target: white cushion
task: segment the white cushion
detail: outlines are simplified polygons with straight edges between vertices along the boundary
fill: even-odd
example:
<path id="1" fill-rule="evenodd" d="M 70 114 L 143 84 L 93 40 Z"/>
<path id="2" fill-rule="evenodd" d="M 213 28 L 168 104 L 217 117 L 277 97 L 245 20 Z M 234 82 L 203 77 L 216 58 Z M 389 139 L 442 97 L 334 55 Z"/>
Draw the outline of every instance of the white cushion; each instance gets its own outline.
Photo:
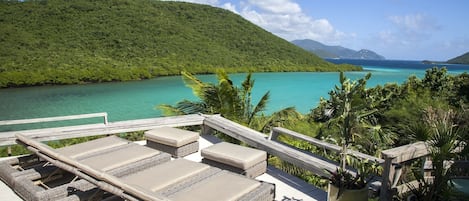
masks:
<path id="1" fill-rule="evenodd" d="M 200 135 L 196 132 L 189 131 L 176 128 L 168 127 L 161 127 L 159 128 L 153 129 L 145 132 L 145 136 L 147 140 L 163 144 L 174 147 L 180 147 L 187 144 L 197 141 Z"/>
<path id="2" fill-rule="evenodd" d="M 201 150 L 201 156 L 211 160 L 229 165 L 246 170 L 247 169 L 261 162 L 266 160 L 267 156 L 265 151 L 255 149 L 234 144 L 225 142 L 221 142 Z"/>
<path id="3" fill-rule="evenodd" d="M 94 169 L 101 171 L 107 171 L 126 165 L 160 154 L 160 152 L 154 149 L 139 145 L 135 144 L 131 144 L 124 148 L 115 150 L 115 151 L 102 154 L 84 159 L 79 161 L 84 164 Z"/>
<path id="4" fill-rule="evenodd" d="M 171 200 L 176 201 L 200 200 L 207 201 L 233 201 L 238 200 L 244 195 L 248 193 L 256 188 L 262 184 L 255 180 L 246 178 L 245 176 L 237 175 L 224 171 L 223 172 L 215 176 L 209 178 L 203 181 L 192 186 L 187 190 L 179 192 L 169 197 Z"/>
<path id="5" fill-rule="evenodd" d="M 116 136 L 108 136 L 110 137 L 106 137 L 93 140 L 82 143 L 69 146 L 57 149 L 55 150 L 59 153 L 67 156 L 73 158 L 78 158 L 78 157 L 90 154 L 94 152 L 100 151 L 114 147 L 124 145 L 130 143 L 130 142 L 126 140 Z"/>
<path id="6" fill-rule="evenodd" d="M 127 183 L 133 185 L 152 191 L 157 191 L 172 184 L 177 183 L 186 179 L 194 175 L 210 168 L 210 166 L 205 164 L 191 161 L 184 159 L 177 159 L 172 161 L 155 166 L 125 177 L 122 180 Z"/>

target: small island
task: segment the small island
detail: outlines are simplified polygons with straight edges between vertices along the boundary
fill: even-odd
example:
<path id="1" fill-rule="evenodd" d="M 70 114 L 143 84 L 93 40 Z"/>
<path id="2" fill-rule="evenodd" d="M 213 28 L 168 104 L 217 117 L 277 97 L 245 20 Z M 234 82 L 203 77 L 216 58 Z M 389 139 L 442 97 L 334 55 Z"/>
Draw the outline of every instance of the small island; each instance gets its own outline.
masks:
<path id="1" fill-rule="evenodd" d="M 468 52 L 464 54 L 454 58 L 447 61 L 447 63 L 454 64 L 469 64 L 469 52 Z"/>

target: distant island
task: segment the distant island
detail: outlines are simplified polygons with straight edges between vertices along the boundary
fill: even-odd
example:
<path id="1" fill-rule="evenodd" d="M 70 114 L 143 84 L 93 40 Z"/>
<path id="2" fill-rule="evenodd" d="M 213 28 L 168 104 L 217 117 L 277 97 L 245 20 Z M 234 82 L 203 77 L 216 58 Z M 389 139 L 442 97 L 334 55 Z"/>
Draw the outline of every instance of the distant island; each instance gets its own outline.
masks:
<path id="1" fill-rule="evenodd" d="M 422 63 L 425 64 L 469 64 L 469 52 L 468 52 L 464 54 L 448 60 L 446 61 L 439 61 L 423 60 Z"/>
<path id="2" fill-rule="evenodd" d="M 469 64 L 469 52 L 468 52 L 464 54 L 456 57 L 447 61 L 447 63 L 454 64 Z"/>
<path id="3" fill-rule="evenodd" d="M 356 59 L 377 60 L 384 60 L 384 57 L 370 50 L 364 49 L 357 51 L 347 48 L 340 46 L 329 46 L 313 40 L 307 39 L 302 40 L 295 40 L 290 42 L 308 51 L 312 52 L 322 58 L 335 59 Z"/>
<path id="4" fill-rule="evenodd" d="M 80 0 L 59 0 L 55 1 L 0 1 L 0 8 L 0 25 L 0 88 L 40 85 L 54 85 L 137 80 L 169 75 L 179 75 L 183 69 L 195 74 L 213 73 L 222 67 L 226 72 L 318 71 L 361 70 L 358 66 L 332 64 L 272 34 L 230 11 L 206 5 L 181 2 L 135 0 L 100 1 Z"/>
<path id="5" fill-rule="evenodd" d="M 439 61 L 435 61 L 427 60 L 423 60 L 422 63 L 425 64 L 443 64 L 447 62 Z"/>

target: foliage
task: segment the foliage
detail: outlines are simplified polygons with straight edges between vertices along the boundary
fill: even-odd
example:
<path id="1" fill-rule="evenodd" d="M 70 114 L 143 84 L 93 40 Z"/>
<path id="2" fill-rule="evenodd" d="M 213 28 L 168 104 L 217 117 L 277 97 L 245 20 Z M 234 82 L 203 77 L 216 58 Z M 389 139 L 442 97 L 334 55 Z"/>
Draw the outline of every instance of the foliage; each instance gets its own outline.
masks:
<path id="1" fill-rule="evenodd" d="M 378 90 L 371 91 L 366 89 L 366 81 L 370 78 L 371 74 L 366 75 L 365 77 L 356 81 L 349 81 L 341 72 L 340 77 L 340 86 L 336 86 L 334 90 L 329 92 L 330 99 L 322 99 L 319 107 L 313 110 L 310 114 L 311 121 L 320 122 L 325 122 L 327 127 L 322 130 L 320 138 L 329 138 L 333 139 L 345 150 L 349 148 L 349 144 L 353 142 L 354 148 L 369 154 L 374 155 L 381 149 L 391 145 L 394 139 L 394 135 L 389 133 L 383 133 L 387 130 L 381 128 L 378 121 L 378 109 L 380 105 L 384 105 L 390 95 L 382 96 L 383 92 L 377 95 L 372 93 L 377 93 Z M 345 166 L 345 155 L 343 155 L 341 162 L 343 169 Z"/>
<path id="2" fill-rule="evenodd" d="M 274 127 L 282 127 L 287 128 L 298 131 L 304 130 L 303 134 L 316 134 L 312 128 L 307 122 L 303 120 L 303 115 L 297 111 L 294 107 L 288 107 L 277 111 L 272 114 L 267 116 L 263 114 L 254 119 L 251 125 L 251 128 L 258 130 L 264 133 L 268 133 Z"/>
<path id="3" fill-rule="evenodd" d="M 138 132 L 134 132 L 122 133 L 118 135 L 120 137 L 126 139 L 130 141 L 140 141 L 145 140 L 144 133 L 144 131 L 136 131 Z"/>
<path id="4" fill-rule="evenodd" d="M 431 182 L 424 177 L 421 171 L 414 171 L 414 175 L 420 183 L 419 186 L 408 185 L 414 195 L 416 200 L 428 201 L 432 200 L 454 200 L 455 195 L 451 185 L 451 177 L 454 176 L 449 167 L 448 169 L 448 161 L 452 161 L 469 156 L 465 153 L 456 151 L 461 147 L 466 146 L 464 134 L 466 133 L 463 128 L 454 123 L 457 116 L 453 110 L 445 110 L 429 107 L 424 111 L 423 124 L 428 127 L 427 135 L 420 135 L 419 138 L 422 138 L 428 142 L 428 149 L 430 152 L 430 158 L 432 162 L 433 178 Z"/>
<path id="5" fill-rule="evenodd" d="M 264 130 L 278 123 L 292 118 L 296 119 L 302 116 L 293 108 L 286 108 L 275 113 L 269 117 L 265 117 L 262 112 L 266 109 L 270 94 L 268 91 L 262 96 L 258 102 L 254 104 L 252 98 L 252 90 L 254 86 L 254 81 L 250 72 L 240 86 L 234 85 L 226 72 L 222 70 L 217 72 L 218 84 L 202 82 L 193 75 L 187 72 L 182 72 L 184 83 L 191 88 L 195 96 L 199 97 L 199 101 L 193 101 L 183 100 L 179 102 L 174 106 L 163 104 L 156 107 L 161 109 L 165 115 L 192 114 L 198 113 L 209 114 L 220 114 L 226 118 L 247 126 L 254 127 Z"/>
<path id="6" fill-rule="evenodd" d="M 349 165 L 355 166 L 357 170 L 357 174 L 355 176 L 351 174 L 348 170 L 341 168 L 337 168 L 335 172 L 327 171 L 332 175 L 328 179 L 333 185 L 339 188 L 339 190 L 350 189 L 362 189 L 367 186 L 368 183 L 373 179 L 374 175 L 381 171 L 380 165 L 375 162 L 370 161 L 366 160 L 361 160 L 348 156 L 347 155 L 347 160 Z M 340 191 L 339 194 L 340 196 Z"/>
<path id="7" fill-rule="evenodd" d="M 23 146 L 19 145 L 12 145 L 10 146 L 0 146 L 0 157 L 5 157 L 9 156 L 8 151 L 9 148 L 7 147 L 10 147 L 12 157 L 13 156 L 27 154 L 32 153 Z"/>
<path id="8" fill-rule="evenodd" d="M 73 84 L 81 83 L 121 81 L 147 79 L 152 77 L 179 74 L 181 70 L 186 69 L 194 73 L 214 73 L 217 68 L 224 68 L 226 72 L 303 71 L 320 71 L 359 70 L 357 66 L 337 65 L 327 62 L 308 52 L 262 29 L 230 11 L 205 5 L 180 2 L 133 0 L 105 0 L 101 1 L 85 0 L 67 1 L 63 0 L 17 1 L 5 1 L 0 1 L 0 61 L 0 87 L 12 87 L 38 85 Z"/>
<path id="9" fill-rule="evenodd" d="M 429 107 L 447 110 L 451 110 L 461 111 L 460 114 L 464 114 L 463 110 L 467 105 L 468 101 L 467 96 L 468 91 L 465 91 L 469 85 L 469 76 L 465 73 L 453 76 L 447 73 L 445 68 L 432 68 L 427 70 L 423 79 L 419 79 L 414 76 L 409 78 L 406 82 L 399 86 L 396 93 L 400 96 L 393 97 L 389 100 L 390 106 L 386 108 L 380 109 L 380 117 L 379 121 L 382 126 L 394 133 L 398 134 L 399 137 L 394 146 L 398 146 L 416 141 L 408 137 L 408 133 L 419 134 L 416 132 L 425 132 L 419 123 L 424 115 L 424 111 Z M 464 115 L 458 118 L 458 121 L 465 121 Z M 461 122 L 460 125 L 466 125 Z"/>
<path id="10" fill-rule="evenodd" d="M 251 95 L 254 84 L 251 73 L 248 74 L 243 82 L 242 81 L 241 87 L 235 86 L 228 76 L 226 72 L 221 70 L 217 74 L 218 84 L 208 83 L 204 83 L 191 74 L 186 72 L 182 72 L 184 81 L 188 87 L 192 89 L 194 94 L 201 100 L 197 101 L 192 101 L 184 100 L 176 104 L 176 106 L 166 105 L 157 106 L 167 115 L 176 114 L 191 114 L 195 113 L 214 114 L 218 113 L 227 118 L 237 121 L 246 125 L 250 125 L 253 120 L 254 116 L 265 110 L 269 97 L 269 92 L 266 92 L 256 104 L 253 104 Z"/>
<path id="11" fill-rule="evenodd" d="M 285 161 L 280 160 L 278 157 L 270 157 L 268 160 L 269 165 L 272 165 L 281 170 L 287 173 L 298 177 L 309 183 L 314 185 L 315 186 L 324 188 L 327 186 L 328 180 L 322 178 L 314 173 L 304 169 L 298 167 Z"/>
<path id="12" fill-rule="evenodd" d="M 363 189 L 367 184 L 370 179 L 369 174 L 372 170 L 376 170 L 377 164 L 366 161 L 362 161 L 352 160 L 348 155 L 348 150 L 362 138 L 362 145 L 374 144 L 374 141 L 383 141 L 387 138 L 380 133 L 381 128 L 377 123 L 375 113 L 379 110 L 374 107 L 384 100 L 381 98 L 370 96 L 366 89 L 366 81 L 372 76 L 368 73 L 364 78 L 354 81 L 346 78 L 342 71 L 340 74 L 340 86 L 335 86 L 334 90 L 330 91 L 328 100 L 322 99 L 319 109 L 321 111 L 313 111 L 311 115 L 315 120 L 327 122 L 328 128 L 334 128 L 333 130 L 338 133 L 334 137 L 342 148 L 340 154 L 340 165 L 335 172 L 328 171 L 331 176 L 329 177 L 330 183 L 339 189 L 337 196 L 341 195 L 345 189 Z M 345 166 L 352 165 L 357 169 L 356 175 L 350 172 Z M 378 148 L 376 147 L 364 147 L 367 148 Z"/>

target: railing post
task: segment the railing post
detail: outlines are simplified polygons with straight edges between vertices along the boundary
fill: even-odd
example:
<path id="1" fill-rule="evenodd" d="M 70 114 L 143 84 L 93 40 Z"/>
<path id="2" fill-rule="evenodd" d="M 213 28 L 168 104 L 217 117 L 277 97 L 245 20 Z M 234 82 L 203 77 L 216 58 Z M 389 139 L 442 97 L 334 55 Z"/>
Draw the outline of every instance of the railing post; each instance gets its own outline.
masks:
<path id="1" fill-rule="evenodd" d="M 386 154 L 383 153 L 384 161 L 385 159 L 384 165 L 383 163 L 384 167 L 382 178 L 380 194 L 380 201 L 388 201 L 392 200 L 393 195 L 392 188 L 392 184 L 394 181 L 395 172 L 395 168 L 394 165 L 396 161 L 396 157 L 391 157 Z"/>
<path id="2" fill-rule="evenodd" d="M 212 135 L 214 133 L 214 129 L 209 126 L 208 126 L 204 124 L 202 124 L 201 127 L 201 133 L 199 134 L 204 135 Z"/>
<path id="3" fill-rule="evenodd" d="M 107 115 L 109 114 L 105 113 L 104 114 L 104 125 L 108 125 L 108 116 Z"/>
<path id="4" fill-rule="evenodd" d="M 272 128 L 268 137 L 268 140 L 271 140 L 276 141 L 280 133 L 274 128 L 276 127 Z"/>

